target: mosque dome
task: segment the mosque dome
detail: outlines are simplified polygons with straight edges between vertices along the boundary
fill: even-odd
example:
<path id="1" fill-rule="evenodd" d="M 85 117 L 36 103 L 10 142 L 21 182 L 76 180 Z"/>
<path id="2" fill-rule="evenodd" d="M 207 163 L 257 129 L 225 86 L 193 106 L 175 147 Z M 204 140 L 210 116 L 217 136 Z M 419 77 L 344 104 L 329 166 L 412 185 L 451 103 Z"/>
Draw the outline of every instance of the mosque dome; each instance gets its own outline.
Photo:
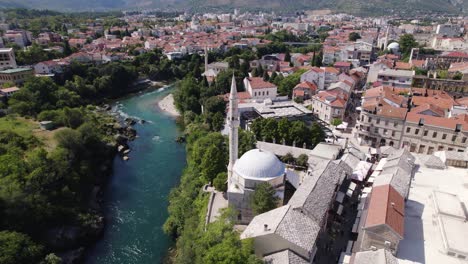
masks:
<path id="1" fill-rule="evenodd" d="M 260 179 L 270 179 L 275 178 L 281 176 L 285 173 L 285 166 L 273 153 L 256 149 L 254 149 L 247 152 L 239 159 L 235 163 L 233 169 L 235 173 L 244 178 L 256 180 Z"/>
<path id="2" fill-rule="evenodd" d="M 389 49 L 387 50 L 399 50 L 400 47 L 398 43 L 397 42 L 393 42 L 389 44 L 387 48 Z"/>

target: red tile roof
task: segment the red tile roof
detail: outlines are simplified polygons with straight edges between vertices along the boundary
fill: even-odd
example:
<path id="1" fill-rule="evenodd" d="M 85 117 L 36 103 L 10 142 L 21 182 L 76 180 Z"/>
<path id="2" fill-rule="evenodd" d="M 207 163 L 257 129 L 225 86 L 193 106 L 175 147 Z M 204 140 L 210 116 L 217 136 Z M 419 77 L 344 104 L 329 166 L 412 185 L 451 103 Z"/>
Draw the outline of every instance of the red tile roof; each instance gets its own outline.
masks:
<path id="1" fill-rule="evenodd" d="M 386 225 L 393 230 L 403 238 L 404 232 L 404 213 L 405 205 L 404 198 L 390 185 L 379 186 L 373 187 L 370 199 L 367 216 L 365 224 L 365 228 L 375 226 Z"/>
<path id="2" fill-rule="evenodd" d="M 456 129 L 457 125 L 461 125 L 461 131 L 468 131 L 468 114 L 463 114 L 453 117 L 449 118 L 426 115 L 419 114 L 411 111 L 407 115 L 406 122 L 418 124 L 422 118 L 424 121 L 424 125 L 437 127 L 449 129 L 454 130 Z"/>
<path id="3" fill-rule="evenodd" d="M 264 81 L 263 78 L 259 77 L 249 77 L 251 78 L 247 78 L 247 79 L 249 82 L 252 89 L 259 89 L 270 88 L 274 88 L 277 87 L 273 84 L 269 82 Z"/>

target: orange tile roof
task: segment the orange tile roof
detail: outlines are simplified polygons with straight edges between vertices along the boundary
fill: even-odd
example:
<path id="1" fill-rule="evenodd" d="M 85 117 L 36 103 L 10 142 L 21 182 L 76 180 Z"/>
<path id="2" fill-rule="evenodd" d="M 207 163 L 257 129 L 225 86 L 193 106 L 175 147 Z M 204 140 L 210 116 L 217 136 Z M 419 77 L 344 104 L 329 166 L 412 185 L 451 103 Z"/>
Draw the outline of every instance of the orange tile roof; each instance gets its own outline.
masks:
<path id="1" fill-rule="evenodd" d="M 305 82 L 302 82 L 298 84 L 294 87 L 294 89 L 298 88 L 299 90 L 299 88 L 306 89 L 310 89 L 310 90 L 315 92 L 318 89 L 316 85 L 313 83 L 307 81 L 303 81 Z"/>
<path id="2" fill-rule="evenodd" d="M 404 232 L 404 221 L 405 205 L 404 198 L 390 185 L 374 186 L 371 193 L 367 217 L 365 224 L 365 228 L 381 225 L 386 225 L 388 226 L 403 238 Z"/>
<path id="3" fill-rule="evenodd" d="M 445 112 L 442 108 L 432 104 L 425 104 L 421 105 L 412 109 L 411 112 L 417 113 L 420 114 L 424 112 L 429 110 L 440 117 L 444 117 L 445 116 Z"/>
<path id="4" fill-rule="evenodd" d="M 424 121 L 424 125 L 432 126 L 455 130 L 456 126 L 461 124 L 461 131 L 468 131 L 468 114 L 463 114 L 453 117 L 449 118 L 426 115 L 419 114 L 411 111 L 407 115 L 406 122 L 414 123 L 418 124 L 422 118 Z"/>
<path id="5" fill-rule="evenodd" d="M 249 82 L 252 89 L 257 89 L 272 88 L 276 87 L 275 85 L 269 82 L 264 81 L 263 78 L 259 77 L 249 77 L 251 78 L 247 78 L 247 79 Z"/>

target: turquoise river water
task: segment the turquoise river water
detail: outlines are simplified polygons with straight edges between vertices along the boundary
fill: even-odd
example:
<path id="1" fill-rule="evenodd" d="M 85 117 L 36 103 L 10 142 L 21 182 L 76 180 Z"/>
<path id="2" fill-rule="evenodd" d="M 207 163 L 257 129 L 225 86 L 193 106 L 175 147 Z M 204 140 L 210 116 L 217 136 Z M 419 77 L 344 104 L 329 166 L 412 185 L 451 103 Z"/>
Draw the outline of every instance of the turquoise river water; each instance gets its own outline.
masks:
<path id="1" fill-rule="evenodd" d="M 114 173 L 106 188 L 104 199 L 105 203 L 106 227 L 104 236 L 90 251 L 87 257 L 87 264 L 132 264 L 161 263 L 170 245 L 170 239 L 162 232 L 162 226 L 167 216 L 168 195 L 171 189 L 178 184 L 181 174 L 186 162 L 184 146 L 174 142 L 180 132 L 176 126 L 174 118 L 162 113 L 156 106 L 157 101 L 161 99 L 169 93 L 169 88 L 160 88 L 162 89 L 137 94 L 116 102 L 115 107 L 123 116 L 128 116 L 147 121 L 144 125 L 137 123 L 134 127 L 137 131 L 139 137 L 129 144 L 131 149 L 130 160 L 125 162 L 119 156 L 114 159 Z"/>

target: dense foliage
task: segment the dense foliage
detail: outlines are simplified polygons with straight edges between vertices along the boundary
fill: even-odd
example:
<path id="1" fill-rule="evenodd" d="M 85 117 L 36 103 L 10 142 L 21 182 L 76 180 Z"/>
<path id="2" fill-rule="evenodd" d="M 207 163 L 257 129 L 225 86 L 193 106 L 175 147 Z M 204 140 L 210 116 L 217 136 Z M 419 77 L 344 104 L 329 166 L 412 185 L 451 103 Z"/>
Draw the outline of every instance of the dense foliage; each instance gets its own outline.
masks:
<path id="1" fill-rule="evenodd" d="M 8 235 L 5 239 L 21 239 L 24 243 L 28 242 L 25 233 L 39 243 L 38 248 L 49 244 L 46 234 L 52 229 L 61 225 L 73 225 L 85 229 L 89 227 L 97 216 L 95 212 L 88 208 L 87 203 L 94 185 L 102 181 L 103 168 L 111 168 L 110 158 L 113 152 L 105 143 L 105 133 L 98 116 L 93 113 L 82 110 L 82 122 L 76 129 L 66 128 L 54 133 L 55 148 L 46 151 L 41 140 L 37 139 L 30 131 L 21 135 L 13 131 L 0 130 L 0 216 L 0 230 L 14 231 L 22 233 L 20 238 L 16 235 Z M 26 250 L 18 251 L 14 254 L 19 258 L 40 257 L 43 250 L 35 250 L 36 246 L 31 246 Z M 8 240 L 12 243 L 18 243 L 13 240 Z M 2 122 L 9 122 L 3 118 Z M 17 263 L 27 263 L 21 261 Z"/>
<path id="2" fill-rule="evenodd" d="M 254 214 L 255 215 L 261 214 L 269 211 L 276 208 L 279 199 L 276 195 L 276 192 L 272 185 L 268 183 L 262 183 L 257 185 L 255 190 L 251 198 L 251 207 Z"/>
<path id="3" fill-rule="evenodd" d="M 321 127 L 317 123 L 313 123 L 311 127 L 309 127 L 302 121 L 290 121 L 284 118 L 278 121 L 274 119 L 256 119 L 251 125 L 251 130 L 254 134 L 257 140 L 271 142 L 275 141 L 280 144 L 284 140 L 287 145 L 292 145 L 294 142 L 297 147 L 302 147 L 304 143 L 308 148 L 312 148 L 319 143 L 324 140 L 325 135 Z"/>

